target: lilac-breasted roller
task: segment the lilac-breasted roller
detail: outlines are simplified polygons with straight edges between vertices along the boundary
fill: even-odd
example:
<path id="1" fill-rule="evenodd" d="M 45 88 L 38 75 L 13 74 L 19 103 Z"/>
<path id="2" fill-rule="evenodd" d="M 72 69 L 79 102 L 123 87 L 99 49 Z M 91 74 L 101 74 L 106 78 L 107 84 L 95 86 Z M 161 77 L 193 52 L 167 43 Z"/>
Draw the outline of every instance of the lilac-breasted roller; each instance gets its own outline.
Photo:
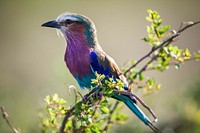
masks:
<path id="1" fill-rule="evenodd" d="M 96 29 L 94 23 L 88 18 L 82 15 L 73 13 L 63 13 L 57 17 L 57 19 L 42 24 L 42 26 L 54 28 L 59 29 L 63 35 L 66 40 L 67 44 L 66 50 L 64 58 L 66 65 L 73 76 L 77 81 L 80 87 L 90 89 L 92 85 L 91 80 L 96 78 L 95 71 L 99 74 L 103 74 L 108 77 L 116 79 L 120 79 L 124 84 L 124 89 L 127 90 L 128 86 L 126 79 L 115 62 L 110 56 L 106 54 L 98 43 Z M 117 94 L 113 94 L 112 97 L 125 103 L 136 116 L 147 125 L 151 127 L 152 125 L 151 121 L 147 117 L 140 109 L 137 105 L 135 101 L 133 101 L 130 97 L 122 95 Z"/>

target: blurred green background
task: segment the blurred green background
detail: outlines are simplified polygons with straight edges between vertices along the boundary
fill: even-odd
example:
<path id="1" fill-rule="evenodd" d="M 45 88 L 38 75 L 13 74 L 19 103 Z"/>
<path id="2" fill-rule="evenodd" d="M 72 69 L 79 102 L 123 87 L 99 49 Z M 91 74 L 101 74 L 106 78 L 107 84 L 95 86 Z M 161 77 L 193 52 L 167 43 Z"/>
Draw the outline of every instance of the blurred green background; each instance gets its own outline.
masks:
<path id="1" fill-rule="evenodd" d="M 149 49 L 148 45 L 141 41 L 141 37 L 146 35 L 146 27 L 149 23 L 144 19 L 147 15 L 146 10 L 150 9 L 158 11 L 163 19 L 165 24 L 171 25 L 172 29 L 178 29 L 180 25 L 183 21 L 195 21 L 200 20 L 200 0 L 169 0 L 165 1 L 157 0 L 95 0 L 34 0 L 30 1 L 24 0 L 1 0 L 0 3 L 0 94 L 0 106 L 4 106 L 9 113 L 11 121 L 15 126 L 20 128 L 25 133 L 34 133 L 40 131 L 38 126 L 39 122 L 37 116 L 38 109 L 42 107 L 44 103 L 44 97 L 50 94 L 57 93 L 71 102 L 74 99 L 68 93 L 68 86 L 72 84 L 78 86 L 66 68 L 63 57 L 65 50 L 65 40 L 57 36 L 55 30 L 40 27 L 42 23 L 55 18 L 60 14 L 67 11 L 83 14 L 92 19 L 96 25 L 98 32 L 98 38 L 101 45 L 105 51 L 115 59 L 119 66 L 123 66 L 128 61 L 132 59 L 136 60 L 143 56 Z M 162 73 L 156 72 L 151 72 L 145 73 L 154 78 L 162 84 L 162 89 L 157 93 L 142 98 L 150 105 L 157 115 L 159 119 L 157 126 L 167 133 L 182 132 L 200 132 L 200 85 L 199 81 L 200 75 L 200 62 L 190 62 L 183 65 L 180 71 L 172 68 L 167 71 Z M 200 50 L 200 24 L 184 32 L 175 43 L 181 48 L 188 48 L 193 52 Z M 142 123 L 129 111 L 124 107 L 126 113 L 130 114 L 130 118 L 127 124 L 121 125 L 116 125 L 111 132 L 138 132 L 147 132 L 151 130 Z M 4 120 L 0 116 L 0 133 L 7 133 L 11 132 Z"/>

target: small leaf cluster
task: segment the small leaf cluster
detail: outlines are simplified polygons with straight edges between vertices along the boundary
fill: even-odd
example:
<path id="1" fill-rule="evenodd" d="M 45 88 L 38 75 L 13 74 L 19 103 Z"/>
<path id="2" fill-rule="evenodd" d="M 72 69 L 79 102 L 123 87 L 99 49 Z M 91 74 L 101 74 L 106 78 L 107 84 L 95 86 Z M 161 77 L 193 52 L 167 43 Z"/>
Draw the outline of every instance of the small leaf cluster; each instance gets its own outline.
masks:
<path id="1" fill-rule="evenodd" d="M 114 105 L 111 101 L 107 102 L 109 101 L 104 97 L 100 100 L 98 100 L 94 98 L 91 99 L 85 103 L 78 104 L 74 112 L 73 111 L 73 116 L 71 119 L 74 121 L 76 121 L 76 123 L 74 123 L 73 130 L 69 131 L 72 132 L 79 132 L 94 133 L 98 133 L 105 132 L 107 131 L 106 127 L 110 126 L 111 123 L 117 123 L 121 121 L 121 122 L 126 120 L 125 118 L 126 116 L 121 114 L 121 109 L 117 110 L 114 111 L 116 112 L 112 112 L 112 109 Z M 69 129 L 65 130 L 68 131 L 68 130 Z"/>
<path id="2" fill-rule="evenodd" d="M 145 41 L 145 42 L 149 44 L 151 48 L 151 50 L 146 56 L 149 60 L 142 68 L 138 70 L 136 67 L 132 68 L 126 76 L 128 81 L 132 87 L 132 88 L 136 88 L 143 91 L 144 93 L 142 94 L 147 94 L 152 92 L 156 92 L 161 88 L 161 84 L 156 82 L 153 78 L 146 77 L 143 72 L 151 70 L 161 71 L 161 72 L 168 69 L 172 66 L 173 66 L 177 69 L 179 69 L 181 65 L 187 61 L 195 60 L 199 60 L 200 56 L 200 54 L 198 53 L 193 53 L 192 55 L 188 48 L 182 49 L 175 45 L 174 44 L 173 36 L 177 35 L 179 31 L 176 32 L 175 30 L 169 31 L 171 26 L 167 25 L 163 25 L 163 21 L 157 11 L 147 10 L 148 15 L 146 19 L 150 24 L 147 28 L 147 32 L 148 36 L 141 39 Z M 129 62 L 123 69 L 123 71 L 125 71 L 132 66 L 133 66 L 138 62 L 133 60 L 134 61 Z"/>
<path id="3" fill-rule="evenodd" d="M 149 65 L 149 69 L 154 69 L 159 71 L 163 71 L 167 69 L 171 66 L 174 65 L 176 69 L 179 69 L 181 65 L 181 64 L 194 58 L 191 54 L 189 50 L 187 48 L 183 50 L 183 49 L 178 48 L 178 46 L 174 46 L 171 44 L 166 47 L 163 47 L 163 49 L 161 49 L 157 56 L 157 64 L 151 64 Z"/>
<path id="4" fill-rule="evenodd" d="M 104 96 L 109 97 L 111 97 L 113 92 L 113 89 L 122 90 L 124 90 L 124 84 L 121 80 L 112 78 L 113 77 L 106 77 L 105 75 L 99 74 L 96 71 L 95 76 L 96 74 L 96 79 L 92 79 L 92 83 L 95 87 L 96 86 L 102 90 Z"/>
<path id="5" fill-rule="evenodd" d="M 125 120 L 127 120 L 127 116 L 121 113 L 121 106 L 118 106 L 116 109 L 114 104 L 111 99 L 107 99 L 112 95 L 113 92 L 111 88 L 114 87 L 122 87 L 123 83 L 115 81 L 114 80 L 110 78 L 106 78 L 105 75 L 101 75 L 96 73 L 97 78 L 93 80 L 93 83 L 99 86 L 98 90 L 95 91 L 91 97 L 87 96 L 83 97 L 82 101 L 77 101 L 75 104 L 75 108 L 71 113 L 70 111 L 71 115 L 67 121 L 65 125 L 65 129 L 64 130 L 66 133 L 77 132 L 96 133 L 107 132 L 107 131 L 113 123 L 120 123 L 118 124 L 124 123 Z M 42 125 L 41 128 L 42 132 L 46 133 L 50 132 L 57 133 L 62 123 L 62 121 L 66 113 L 68 113 L 70 106 L 67 107 L 65 99 L 59 98 L 57 94 L 52 95 L 54 96 L 47 96 L 45 99 L 46 105 L 45 109 L 40 115 L 40 120 Z M 96 87 L 92 87 L 93 90 Z"/>
<path id="6" fill-rule="evenodd" d="M 128 82 L 129 82 L 130 88 L 133 89 L 134 92 L 141 91 L 142 91 L 142 95 L 145 95 L 150 94 L 150 93 L 159 91 L 161 87 L 161 84 L 160 83 L 156 83 L 155 79 L 154 78 L 146 77 L 143 72 L 138 72 L 140 71 L 135 68 L 131 69 L 131 70 L 126 77 Z M 127 71 L 125 70 L 136 63 L 136 61 L 132 61 L 128 63 L 127 66 L 126 66 L 121 70 L 123 71 Z"/>
<path id="7" fill-rule="evenodd" d="M 148 64 L 149 69 L 154 69 L 160 71 L 162 71 L 168 69 L 171 65 L 175 66 L 176 69 L 180 68 L 180 65 L 185 62 L 191 60 L 199 60 L 199 58 L 200 54 L 198 53 L 191 54 L 191 53 L 188 48 L 182 49 L 177 46 L 173 44 L 174 40 L 170 41 L 169 38 L 172 38 L 175 34 L 179 34 L 174 30 L 170 32 L 169 33 L 170 26 L 168 25 L 162 25 L 162 21 L 163 21 L 160 17 L 160 15 L 155 11 L 149 10 L 147 11 L 149 15 L 149 16 L 145 18 L 152 24 L 149 26 L 147 26 L 147 29 L 148 37 L 142 39 L 146 42 L 149 43 L 153 50 L 158 47 L 160 47 L 158 49 L 154 51 L 154 53 L 150 56 L 155 60 Z M 161 47 L 159 46 L 163 44 L 168 40 L 168 43 L 167 43 Z"/>
<path id="8" fill-rule="evenodd" d="M 158 12 L 150 10 L 146 11 L 148 12 L 149 16 L 146 17 L 146 20 L 152 23 L 151 24 L 150 26 L 147 26 L 147 29 L 148 37 L 144 37 L 143 39 L 144 41 L 149 43 L 152 47 L 155 47 L 161 44 L 161 39 L 162 41 L 163 37 L 167 37 L 166 36 L 167 31 L 171 28 L 170 27 L 169 25 L 165 25 L 163 26 L 162 24 L 163 20 L 161 19 L 159 14 L 158 13 Z"/>
<path id="9" fill-rule="evenodd" d="M 58 133 L 58 128 L 59 128 L 61 124 L 61 119 L 62 121 L 63 117 L 66 112 L 67 107 L 66 106 L 66 101 L 64 100 L 65 99 L 59 98 L 58 94 L 54 94 L 53 96 L 46 96 L 45 100 L 46 104 L 45 106 L 45 110 L 39 113 L 39 116 L 41 124 L 41 128 L 42 132 L 46 133 L 50 132 L 54 133 Z"/>

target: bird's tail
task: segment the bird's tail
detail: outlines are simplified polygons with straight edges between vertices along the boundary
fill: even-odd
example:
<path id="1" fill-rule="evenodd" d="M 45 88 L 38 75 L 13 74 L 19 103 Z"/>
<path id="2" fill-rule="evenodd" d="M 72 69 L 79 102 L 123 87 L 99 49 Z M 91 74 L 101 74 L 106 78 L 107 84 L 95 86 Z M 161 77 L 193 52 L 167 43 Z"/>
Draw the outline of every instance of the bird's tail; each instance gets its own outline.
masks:
<path id="1" fill-rule="evenodd" d="M 125 103 L 129 108 L 140 120 L 151 128 L 154 132 L 159 133 L 161 132 L 152 124 L 152 123 L 148 118 L 138 106 L 137 107 L 136 101 L 133 100 L 129 97 L 124 95 L 114 94 L 111 96 L 116 99 Z"/>

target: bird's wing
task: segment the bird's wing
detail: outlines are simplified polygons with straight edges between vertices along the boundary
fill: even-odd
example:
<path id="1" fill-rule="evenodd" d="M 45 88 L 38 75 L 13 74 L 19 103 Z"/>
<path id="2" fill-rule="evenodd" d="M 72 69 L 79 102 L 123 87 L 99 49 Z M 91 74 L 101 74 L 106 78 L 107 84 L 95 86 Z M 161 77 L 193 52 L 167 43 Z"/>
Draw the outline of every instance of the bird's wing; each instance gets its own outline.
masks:
<path id="1" fill-rule="evenodd" d="M 94 50 L 90 52 L 90 62 L 91 68 L 93 72 L 97 71 L 99 74 L 103 74 L 107 76 L 121 79 L 124 84 L 125 84 L 124 88 L 127 89 L 128 85 L 128 84 L 125 77 L 121 72 L 119 68 L 113 59 L 109 56 L 103 51 L 99 50 L 100 51 Z M 120 94 L 114 93 L 113 93 L 111 97 L 120 101 L 124 102 L 135 115 L 142 121 L 147 125 L 154 131 L 159 133 L 160 131 L 154 126 L 153 125 L 149 119 L 137 105 L 135 100 L 134 100 L 128 96 Z"/>
<path id="2" fill-rule="evenodd" d="M 97 71 L 99 74 L 103 74 L 109 77 L 112 77 L 121 79 L 123 83 L 127 86 L 128 86 L 128 84 L 125 77 L 122 73 L 114 60 L 103 51 L 101 50 L 94 50 L 90 52 L 90 64 L 93 71 Z"/>

